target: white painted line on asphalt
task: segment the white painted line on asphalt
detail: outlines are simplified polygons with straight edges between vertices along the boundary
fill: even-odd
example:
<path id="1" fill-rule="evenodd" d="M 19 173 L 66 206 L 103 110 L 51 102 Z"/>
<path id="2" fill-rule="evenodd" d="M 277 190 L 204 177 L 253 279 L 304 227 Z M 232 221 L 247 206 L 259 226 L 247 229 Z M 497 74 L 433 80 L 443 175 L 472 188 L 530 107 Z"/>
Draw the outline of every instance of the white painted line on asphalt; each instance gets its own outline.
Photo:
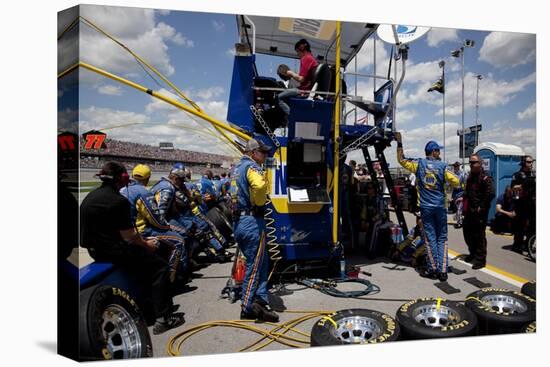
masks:
<path id="1" fill-rule="evenodd" d="M 514 275 L 503 270 L 490 265 L 483 268 L 478 270 L 490 275 L 501 280 L 506 282 L 519 288 L 521 288 L 528 280 L 518 276 Z M 462 264 L 466 265 L 470 267 L 473 265 L 457 258 L 460 254 L 459 253 L 449 249 L 448 254 L 449 258 L 454 259 Z"/>

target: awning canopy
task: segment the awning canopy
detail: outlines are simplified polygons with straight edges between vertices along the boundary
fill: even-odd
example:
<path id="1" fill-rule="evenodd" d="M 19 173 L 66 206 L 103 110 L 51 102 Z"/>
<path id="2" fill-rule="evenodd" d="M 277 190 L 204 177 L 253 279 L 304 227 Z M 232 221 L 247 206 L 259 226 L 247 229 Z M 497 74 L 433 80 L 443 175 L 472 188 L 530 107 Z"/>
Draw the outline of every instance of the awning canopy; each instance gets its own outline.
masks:
<path id="1" fill-rule="evenodd" d="M 298 58 L 294 48 L 295 43 L 302 38 L 307 39 L 311 46 L 313 56 L 322 61 L 335 65 L 335 51 L 336 21 L 295 18 L 285 18 L 258 16 L 247 16 L 255 25 L 255 47 L 256 53 L 293 58 Z M 341 41 L 341 63 L 344 68 L 361 48 L 365 41 L 376 31 L 378 24 L 368 23 L 342 22 Z M 242 15 L 237 15 L 237 21 L 241 42 L 247 42 L 247 34 L 251 47 L 253 44 L 253 28 L 249 21 Z"/>

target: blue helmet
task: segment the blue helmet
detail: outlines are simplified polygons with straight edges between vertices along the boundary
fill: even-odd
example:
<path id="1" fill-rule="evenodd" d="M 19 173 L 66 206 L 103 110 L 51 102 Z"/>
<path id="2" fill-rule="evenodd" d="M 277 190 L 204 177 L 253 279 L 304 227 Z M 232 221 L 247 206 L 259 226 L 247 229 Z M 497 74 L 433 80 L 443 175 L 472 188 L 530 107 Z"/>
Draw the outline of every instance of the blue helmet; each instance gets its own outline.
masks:
<path id="1" fill-rule="evenodd" d="M 185 174 L 185 166 L 183 163 L 179 162 L 175 164 L 174 165 L 170 171 L 170 175 L 173 175 L 179 178 L 184 179 L 185 179 L 186 175 Z"/>

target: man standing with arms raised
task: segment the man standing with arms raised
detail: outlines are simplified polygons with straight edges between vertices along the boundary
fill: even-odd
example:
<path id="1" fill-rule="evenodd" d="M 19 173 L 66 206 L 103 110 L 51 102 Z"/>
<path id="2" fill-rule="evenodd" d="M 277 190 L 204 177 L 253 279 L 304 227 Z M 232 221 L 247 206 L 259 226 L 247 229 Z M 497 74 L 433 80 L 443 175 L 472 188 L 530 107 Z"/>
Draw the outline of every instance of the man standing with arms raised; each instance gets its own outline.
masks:
<path id="1" fill-rule="evenodd" d="M 396 132 L 395 137 L 397 144 L 397 160 L 403 167 L 416 175 L 417 179 L 418 198 L 421 216 L 424 227 L 425 241 L 427 248 L 428 267 L 419 275 L 432 279 L 447 280 L 448 255 L 447 240 L 447 218 L 445 184 L 446 181 L 453 187 L 459 186 L 459 178 L 454 174 L 446 169 L 446 164 L 439 159 L 440 150 L 444 148 L 434 141 L 429 141 L 424 147 L 426 158 L 412 159 L 404 159 L 401 133 Z"/>

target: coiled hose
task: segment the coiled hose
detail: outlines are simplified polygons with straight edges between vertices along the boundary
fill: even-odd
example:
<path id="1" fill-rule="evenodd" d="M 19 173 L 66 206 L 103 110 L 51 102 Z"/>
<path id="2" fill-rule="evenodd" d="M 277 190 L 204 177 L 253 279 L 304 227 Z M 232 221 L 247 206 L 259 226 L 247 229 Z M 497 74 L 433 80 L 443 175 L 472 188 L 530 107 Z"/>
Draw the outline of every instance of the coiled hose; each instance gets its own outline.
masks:
<path id="1" fill-rule="evenodd" d="M 272 269 L 268 277 L 268 281 L 270 280 L 275 270 L 278 263 L 282 258 L 280 246 L 277 242 L 277 238 L 275 234 L 276 230 L 273 224 L 274 224 L 275 220 L 272 215 L 273 213 L 272 205 L 271 207 L 272 202 L 268 194 L 265 206 L 265 211 L 264 215 L 267 250 L 269 254 L 269 258 L 273 263 Z"/>

